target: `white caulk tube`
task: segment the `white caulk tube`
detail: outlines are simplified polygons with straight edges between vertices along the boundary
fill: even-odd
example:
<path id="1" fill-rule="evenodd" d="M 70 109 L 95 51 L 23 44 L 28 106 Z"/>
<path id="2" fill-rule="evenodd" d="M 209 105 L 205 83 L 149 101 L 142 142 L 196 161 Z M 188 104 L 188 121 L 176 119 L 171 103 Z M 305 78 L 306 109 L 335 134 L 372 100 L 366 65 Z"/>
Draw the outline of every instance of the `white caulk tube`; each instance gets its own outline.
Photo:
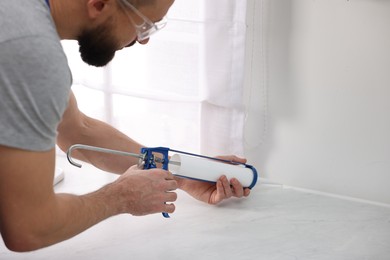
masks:
<path id="1" fill-rule="evenodd" d="M 211 182 L 216 182 L 223 174 L 227 177 L 229 181 L 233 178 L 236 178 L 244 187 L 248 187 L 250 188 L 254 187 L 257 181 L 257 173 L 256 169 L 252 166 L 244 164 L 240 164 L 236 165 L 210 159 L 206 159 L 201 157 L 192 156 L 181 154 L 173 154 L 169 160 L 176 163 L 169 164 L 169 170 L 175 175 L 187 178 Z"/>

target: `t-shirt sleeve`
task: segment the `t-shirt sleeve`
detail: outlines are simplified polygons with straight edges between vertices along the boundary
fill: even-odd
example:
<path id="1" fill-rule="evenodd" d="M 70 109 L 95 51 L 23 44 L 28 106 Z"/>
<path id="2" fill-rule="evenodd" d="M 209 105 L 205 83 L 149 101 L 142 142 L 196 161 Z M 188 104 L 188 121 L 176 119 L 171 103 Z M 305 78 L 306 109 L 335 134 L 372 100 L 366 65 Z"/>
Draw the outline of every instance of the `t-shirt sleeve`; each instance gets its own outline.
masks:
<path id="1" fill-rule="evenodd" d="M 57 128 L 67 105 L 71 83 L 71 74 L 60 42 L 50 38 L 30 36 L 0 43 L 0 145 L 35 151 L 44 151 L 53 148 L 56 142 Z"/>

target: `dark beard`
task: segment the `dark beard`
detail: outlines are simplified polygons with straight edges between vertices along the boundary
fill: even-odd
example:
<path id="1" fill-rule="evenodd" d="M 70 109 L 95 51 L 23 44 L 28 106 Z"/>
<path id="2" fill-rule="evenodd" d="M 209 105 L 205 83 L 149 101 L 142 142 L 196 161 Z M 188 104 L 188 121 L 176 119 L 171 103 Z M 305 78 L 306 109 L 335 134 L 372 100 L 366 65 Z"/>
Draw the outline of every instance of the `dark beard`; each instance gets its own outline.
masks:
<path id="1" fill-rule="evenodd" d="M 86 63 L 93 66 L 100 67 L 107 65 L 110 61 L 114 58 L 117 47 L 113 38 L 110 34 L 110 30 L 108 25 L 100 25 L 94 29 L 90 30 L 84 30 L 78 38 L 79 50 L 82 60 Z"/>

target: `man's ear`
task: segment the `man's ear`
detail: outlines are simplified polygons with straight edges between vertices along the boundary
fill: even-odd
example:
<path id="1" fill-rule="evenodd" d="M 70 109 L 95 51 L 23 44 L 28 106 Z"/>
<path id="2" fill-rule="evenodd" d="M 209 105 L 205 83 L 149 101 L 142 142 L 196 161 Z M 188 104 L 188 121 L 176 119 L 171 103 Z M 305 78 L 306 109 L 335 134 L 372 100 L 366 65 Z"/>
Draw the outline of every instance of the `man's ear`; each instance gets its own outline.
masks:
<path id="1" fill-rule="evenodd" d="M 114 1 L 111 0 L 88 0 L 87 3 L 87 10 L 88 14 L 91 19 L 94 19 L 101 15 L 107 8 L 110 3 Z"/>

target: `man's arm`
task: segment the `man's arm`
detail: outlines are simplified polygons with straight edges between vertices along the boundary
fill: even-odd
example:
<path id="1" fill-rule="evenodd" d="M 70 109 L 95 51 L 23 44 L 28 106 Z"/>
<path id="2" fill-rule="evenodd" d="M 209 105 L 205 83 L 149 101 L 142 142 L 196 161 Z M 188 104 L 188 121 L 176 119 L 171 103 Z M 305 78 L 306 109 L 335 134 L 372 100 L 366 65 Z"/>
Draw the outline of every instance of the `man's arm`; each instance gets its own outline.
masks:
<path id="1" fill-rule="evenodd" d="M 78 108 L 76 99 L 73 93 L 71 93 L 67 110 L 65 112 L 61 123 L 58 128 L 58 133 L 57 144 L 63 151 L 67 151 L 70 146 L 74 144 L 84 144 L 135 153 L 139 153 L 142 146 L 138 143 L 106 123 L 89 117 L 82 113 Z M 76 158 L 87 162 L 101 169 L 106 171 L 120 174 L 126 171 L 130 167 L 138 163 L 136 158 L 114 155 L 83 150 L 77 150 L 71 155 Z"/>
<path id="2" fill-rule="evenodd" d="M 29 251 L 50 245 L 67 239 L 85 230 L 108 217 L 123 213 L 128 213 L 134 215 L 143 215 L 162 212 L 172 213 L 175 208 L 173 204 L 165 202 L 175 202 L 177 195 L 173 192 L 177 187 L 177 183 L 171 173 L 161 169 L 139 170 L 135 168 L 128 169 L 130 165 L 137 163 L 131 158 L 110 158 L 105 154 L 79 153 L 78 157 L 92 163 L 98 167 L 123 174 L 114 182 L 92 193 L 80 196 L 68 194 L 55 194 L 52 183 L 55 163 L 55 149 L 43 152 L 28 151 L 0 145 L 0 230 L 7 247 L 15 251 Z M 63 120 L 60 126 L 59 142 L 63 149 L 77 142 L 129 151 L 139 150 L 140 145 L 106 124 L 86 117 L 78 111 L 73 94 Z"/>
<path id="3" fill-rule="evenodd" d="M 127 171 L 114 182 L 92 193 L 80 196 L 68 194 L 55 194 L 52 186 L 54 168 L 55 154 L 55 149 L 45 152 L 33 152 L 0 146 L 0 229 L 5 243 L 10 250 L 19 251 L 30 251 L 65 240 L 83 231 L 108 217 L 123 213 L 129 213 L 133 215 L 142 215 L 161 212 L 172 213 L 175 209 L 173 204 L 165 203 L 175 201 L 177 196 L 172 190 L 177 189 L 177 183 L 169 172 L 158 169 L 148 170 L 135 170 Z"/>

